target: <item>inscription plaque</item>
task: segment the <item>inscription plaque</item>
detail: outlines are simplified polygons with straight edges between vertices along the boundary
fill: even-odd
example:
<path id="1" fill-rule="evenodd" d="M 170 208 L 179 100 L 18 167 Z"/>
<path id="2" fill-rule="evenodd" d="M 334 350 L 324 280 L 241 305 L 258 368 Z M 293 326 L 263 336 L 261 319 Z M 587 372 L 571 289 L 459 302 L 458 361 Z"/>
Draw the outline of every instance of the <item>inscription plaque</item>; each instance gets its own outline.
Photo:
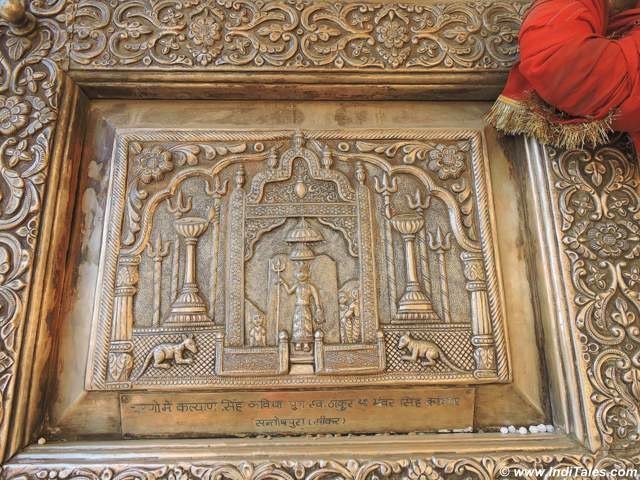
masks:
<path id="1" fill-rule="evenodd" d="M 134 129 L 118 132 L 112 158 L 109 201 L 107 209 L 87 387 L 100 390 L 129 389 L 148 390 L 190 388 L 258 389 L 320 386 L 482 383 L 507 381 L 510 375 L 503 326 L 503 312 L 490 213 L 490 188 L 481 134 L 472 130 L 431 130 L 179 131 Z"/>
<path id="2" fill-rule="evenodd" d="M 403 433 L 433 430 L 463 430 L 473 428 L 474 388 L 445 388 L 423 387 L 419 388 L 388 388 L 375 390 L 263 392 L 198 392 L 173 394 L 163 393 L 121 394 L 120 399 L 123 434 L 131 437 L 175 434 L 181 432 L 192 434 L 242 434 L 246 433 L 267 434 L 338 433 L 353 432 L 370 433 L 379 431 Z"/>

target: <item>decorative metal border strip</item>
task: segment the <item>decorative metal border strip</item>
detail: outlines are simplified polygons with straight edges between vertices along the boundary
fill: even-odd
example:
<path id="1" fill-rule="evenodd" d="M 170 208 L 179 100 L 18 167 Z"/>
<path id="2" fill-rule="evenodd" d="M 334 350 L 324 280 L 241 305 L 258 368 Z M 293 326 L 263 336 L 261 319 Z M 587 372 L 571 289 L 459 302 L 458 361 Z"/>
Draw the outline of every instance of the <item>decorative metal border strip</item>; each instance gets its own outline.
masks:
<path id="1" fill-rule="evenodd" d="M 345 460 L 296 460 L 277 462 L 244 462 L 234 463 L 218 462 L 203 464 L 150 465 L 146 466 L 116 465 L 89 466 L 85 467 L 56 466 L 41 468 L 32 465 L 10 466 L 5 473 L 7 480 L 37 480 L 46 478 L 64 480 L 108 480 L 131 479 L 160 480 L 205 480 L 219 478 L 239 480 L 293 480 L 334 478 L 344 480 L 442 480 L 446 478 L 487 479 L 514 478 L 514 471 L 528 472 L 528 478 L 596 478 L 600 472 L 622 472 L 617 478 L 634 478 L 623 473 L 632 472 L 640 465 L 640 456 L 621 459 L 607 456 L 599 457 L 575 454 L 558 454 L 542 456 L 470 457 L 466 458 L 442 458 L 365 461 L 355 459 Z"/>
<path id="2" fill-rule="evenodd" d="M 443 71 L 450 72 L 506 70 L 517 60 L 517 35 L 522 15 L 531 2 L 527 0 L 485 2 L 476 0 L 464 1 L 405 3 L 299 0 L 170 0 L 163 2 L 131 0 L 112 5 L 102 0 L 79 0 L 72 8 L 74 18 L 69 53 L 72 69 L 124 69 L 244 71 L 254 70 L 301 71 Z"/>
<path id="3" fill-rule="evenodd" d="M 236 69 L 240 71 L 284 69 L 302 72 L 332 71 L 437 72 L 504 71 L 516 61 L 515 34 L 527 2 L 453 2 L 437 6 L 273 0 L 256 2 L 211 0 L 127 1 L 112 3 L 95 0 L 33 0 L 26 15 L 12 15 L 13 24 L 0 20 L 0 176 L 2 191 L 0 214 L 0 459 L 14 453 L 26 436 L 21 434 L 25 398 L 17 396 L 17 370 L 26 371 L 35 338 L 27 313 L 34 295 L 34 255 L 40 245 L 46 184 L 58 174 L 49 169 L 54 157 L 56 127 L 64 115 L 65 71 L 112 69 Z M 123 465 L 89 467 L 17 465 L 7 467 L 3 476 L 34 478 L 212 478 L 218 473 L 235 478 L 319 478 L 326 474 L 348 478 L 442 478 L 470 474 L 478 478 L 493 478 L 503 474 L 500 469 L 518 466 L 579 466 L 587 468 L 639 465 L 640 457 L 632 452 L 640 448 L 640 360 L 638 288 L 633 268 L 640 250 L 637 228 L 640 208 L 637 162 L 628 144 L 621 138 L 616 144 L 593 151 L 549 152 L 553 164 L 549 187 L 558 220 L 556 234 L 566 255 L 564 264 L 569 292 L 574 292 L 571 325 L 578 378 L 587 378 L 581 398 L 587 426 L 599 438 L 595 446 L 604 456 L 574 454 L 389 461 L 323 461 L 139 467 Z M 10 15 L 5 2 L 0 12 L 4 19 Z M 606 455 L 611 448 L 618 452 L 616 458 Z"/>

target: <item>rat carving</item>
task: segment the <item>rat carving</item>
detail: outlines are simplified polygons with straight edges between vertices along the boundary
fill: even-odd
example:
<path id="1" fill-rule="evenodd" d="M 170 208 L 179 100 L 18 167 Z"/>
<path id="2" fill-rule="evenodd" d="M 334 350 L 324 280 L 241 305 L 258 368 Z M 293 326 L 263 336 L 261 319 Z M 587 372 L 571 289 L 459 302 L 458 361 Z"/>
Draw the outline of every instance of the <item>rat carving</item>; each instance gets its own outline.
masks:
<path id="1" fill-rule="evenodd" d="M 399 338 L 398 345 L 399 350 L 406 350 L 410 353 L 401 357 L 404 361 L 419 362 L 426 366 L 434 366 L 439 360 L 453 370 L 464 373 L 465 371 L 456 366 L 445 356 L 440 347 L 430 341 L 414 339 L 409 333 L 405 333 Z"/>
<path id="2" fill-rule="evenodd" d="M 165 343 L 158 345 L 151 350 L 146 357 L 142 368 L 135 379 L 140 377 L 149 367 L 153 360 L 153 368 L 167 369 L 171 367 L 172 363 L 176 365 L 183 364 L 187 365 L 192 363 L 193 359 L 184 357 L 185 352 L 189 351 L 195 354 L 198 350 L 193 335 L 185 336 L 182 342 L 174 344 L 169 343 Z"/>

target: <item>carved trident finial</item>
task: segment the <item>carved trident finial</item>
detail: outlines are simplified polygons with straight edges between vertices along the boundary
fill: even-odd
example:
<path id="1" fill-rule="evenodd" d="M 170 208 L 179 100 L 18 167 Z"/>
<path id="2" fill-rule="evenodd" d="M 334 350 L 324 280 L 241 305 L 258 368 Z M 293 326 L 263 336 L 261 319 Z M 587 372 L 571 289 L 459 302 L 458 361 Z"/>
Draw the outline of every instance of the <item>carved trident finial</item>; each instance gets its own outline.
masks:
<path id="1" fill-rule="evenodd" d="M 221 183 L 218 175 L 213 178 L 213 188 L 208 180 L 205 183 L 205 190 L 208 196 L 212 196 L 217 199 L 221 198 L 223 196 L 227 193 L 228 179 Z"/>
<path id="2" fill-rule="evenodd" d="M 279 274 L 285 270 L 285 265 L 282 261 L 280 257 L 277 257 L 272 263 L 271 268 L 272 266 L 273 271 Z"/>
<path id="3" fill-rule="evenodd" d="M 451 247 L 451 243 L 450 239 L 452 234 L 448 231 L 443 237 L 443 233 L 440 227 L 438 226 L 434 235 L 431 233 L 428 234 L 429 246 L 430 249 L 438 253 L 448 251 Z"/>
<path id="4" fill-rule="evenodd" d="M 156 237 L 155 242 L 150 242 L 147 246 L 147 255 L 153 260 L 153 311 L 152 324 L 155 328 L 160 325 L 161 304 L 162 268 L 163 259 L 169 254 L 169 242 L 164 242 L 161 234 Z"/>
<path id="5" fill-rule="evenodd" d="M 228 187 L 228 179 L 221 183 L 219 177 L 215 176 L 213 180 L 213 186 L 212 188 L 208 180 L 205 183 L 205 190 L 208 196 L 212 196 L 214 200 L 213 205 L 209 210 L 208 218 L 210 222 L 214 223 L 218 221 L 220 214 L 220 199 L 227 193 Z"/>
<path id="6" fill-rule="evenodd" d="M 430 206 L 431 198 L 432 198 L 430 194 L 428 194 L 423 198 L 420 190 L 417 188 L 413 196 L 407 194 L 406 196 L 408 203 L 409 207 L 414 210 L 421 216 Z"/>
<path id="7" fill-rule="evenodd" d="M 169 242 L 164 242 L 162 235 L 159 235 L 154 242 L 150 242 L 147 246 L 147 255 L 155 261 L 159 261 L 163 258 L 167 256 L 169 252 Z"/>
<path id="8" fill-rule="evenodd" d="M 374 183 L 375 189 L 377 193 L 382 194 L 384 200 L 385 214 L 386 219 L 390 219 L 393 215 L 390 198 L 391 194 L 398 192 L 397 182 L 395 177 L 391 177 L 387 174 L 383 172 L 382 178 L 374 177 Z"/>
<path id="9" fill-rule="evenodd" d="M 182 217 L 186 213 L 190 211 L 192 207 L 192 202 L 191 197 L 187 197 L 186 202 L 181 190 L 179 191 L 176 200 L 175 205 L 172 205 L 171 200 L 167 198 L 167 208 L 170 213 L 174 214 L 175 218 L 178 219 Z"/>

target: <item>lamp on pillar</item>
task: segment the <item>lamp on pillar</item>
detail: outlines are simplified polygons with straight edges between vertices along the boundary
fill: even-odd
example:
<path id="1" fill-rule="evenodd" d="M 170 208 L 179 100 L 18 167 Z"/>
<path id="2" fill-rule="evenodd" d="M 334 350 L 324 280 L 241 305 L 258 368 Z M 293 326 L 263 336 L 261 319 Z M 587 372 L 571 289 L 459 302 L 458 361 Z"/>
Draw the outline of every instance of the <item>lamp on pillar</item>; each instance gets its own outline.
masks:
<path id="1" fill-rule="evenodd" d="M 401 235 L 404 243 L 404 247 L 406 275 L 406 281 L 405 290 L 398 303 L 398 317 L 404 320 L 429 320 L 435 316 L 429 299 L 423 290 L 420 284 L 417 271 L 417 258 L 415 246 L 415 241 L 416 235 L 424 225 L 424 219 L 418 215 L 412 214 L 402 214 L 393 216 L 390 221 L 393 226 Z"/>
<path id="2" fill-rule="evenodd" d="M 195 324 L 207 324 L 211 321 L 207 316 L 206 306 L 201 294 L 197 278 L 196 246 L 198 239 L 206 230 L 208 226 L 208 220 L 196 217 L 185 217 L 175 221 L 175 228 L 178 234 L 182 236 L 186 245 L 186 252 L 184 278 L 182 288 L 177 298 L 174 302 L 166 322 L 170 324 L 184 324 L 193 326 Z"/>

